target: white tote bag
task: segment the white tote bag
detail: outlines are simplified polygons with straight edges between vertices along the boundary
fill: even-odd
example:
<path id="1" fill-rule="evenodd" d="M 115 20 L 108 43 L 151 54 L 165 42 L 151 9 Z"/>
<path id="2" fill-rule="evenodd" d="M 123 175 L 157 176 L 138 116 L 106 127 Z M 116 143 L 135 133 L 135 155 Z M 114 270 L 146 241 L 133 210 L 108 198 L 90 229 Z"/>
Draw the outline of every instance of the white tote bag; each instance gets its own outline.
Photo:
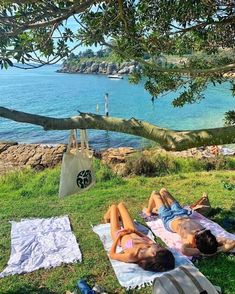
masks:
<path id="1" fill-rule="evenodd" d="M 60 181 L 59 194 L 60 197 L 71 195 L 76 193 L 80 193 L 86 190 L 92 186 L 95 182 L 94 171 L 92 167 L 92 161 L 93 153 L 89 149 L 86 131 L 82 130 L 80 131 L 81 143 L 81 150 L 78 149 L 77 140 L 77 130 L 71 130 L 71 134 L 69 140 L 66 152 L 64 153 L 62 161 Z M 73 143 L 75 148 L 73 150 L 72 148 Z"/>

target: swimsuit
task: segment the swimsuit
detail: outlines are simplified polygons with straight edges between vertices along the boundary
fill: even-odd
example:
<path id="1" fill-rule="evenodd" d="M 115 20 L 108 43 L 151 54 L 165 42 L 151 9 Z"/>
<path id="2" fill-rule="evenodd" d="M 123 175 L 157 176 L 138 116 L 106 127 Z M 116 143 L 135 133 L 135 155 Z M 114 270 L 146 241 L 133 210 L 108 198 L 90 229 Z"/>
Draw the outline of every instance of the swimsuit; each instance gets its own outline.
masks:
<path id="1" fill-rule="evenodd" d="M 132 239 L 129 239 L 129 241 L 128 239 L 124 245 L 124 249 L 126 249 L 124 250 L 129 249 L 134 247 L 134 243 Z M 118 230 L 116 233 L 117 237 L 120 233 L 121 232 L 125 229 L 121 228 L 123 229 Z M 117 245 L 121 246 L 120 240 L 119 239 L 119 244 Z"/>
<path id="2" fill-rule="evenodd" d="M 124 249 L 128 249 L 133 248 L 133 241 L 134 240 L 131 239 L 127 240 L 124 246 Z M 124 229 L 124 228 L 120 229 L 116 232 L 117 237 Z M 119 239 L 118 247 L 119 246 L 121 246 L 121 243 Z"/>
<path id="3" fill-rule="evenodd" d="M 158 209 L 158 213 L 160 218 L 163 222 L 164 226 L 168 231 L 173 232 L 174 232 L 171 227 L 171 224 L 173 220 L 180 217 L 181 218 L 188 218 L 188 217 L 192 212 L 187 210 L 187 209 L 182 208 L 178 202 L 176 200 L 169 208 L 163 205 Z"/>
<path id="4" fill-rule="evenodd" d="M 130 239 L 125 243 L 124 248 L 127 249 L 133 248 L 133 241 L 134 240 Z"/>

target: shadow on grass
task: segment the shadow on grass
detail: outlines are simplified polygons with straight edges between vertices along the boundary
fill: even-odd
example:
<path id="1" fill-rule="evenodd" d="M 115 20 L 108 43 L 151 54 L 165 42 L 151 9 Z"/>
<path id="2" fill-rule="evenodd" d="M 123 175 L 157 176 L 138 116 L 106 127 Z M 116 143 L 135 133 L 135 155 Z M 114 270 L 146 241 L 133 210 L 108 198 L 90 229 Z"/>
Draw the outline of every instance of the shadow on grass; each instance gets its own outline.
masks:
<path id="1" fill-rule="evenodd" d="M 234 232 L 235 230 L 235 216 L 234 218 L 235 212 L 235 203 L 229 210 L 225 210 L 219 207 L 213 208 L 207 216 L 209 218 L 220 225 L 226 230 L 230 232 Z"/>
<path id="2" fill-rule="evenodd" d="M 227 289 L 225 293 L 235 293 L 234 283 L 232 281 L 234 274 L 235 259 L 233 254 L 226 253 L 223 254 L 219 254 L 218 256 L 209 258 L 198 261 L 195 265 L 214 285 L 219 285 L 223 290 Z"/>

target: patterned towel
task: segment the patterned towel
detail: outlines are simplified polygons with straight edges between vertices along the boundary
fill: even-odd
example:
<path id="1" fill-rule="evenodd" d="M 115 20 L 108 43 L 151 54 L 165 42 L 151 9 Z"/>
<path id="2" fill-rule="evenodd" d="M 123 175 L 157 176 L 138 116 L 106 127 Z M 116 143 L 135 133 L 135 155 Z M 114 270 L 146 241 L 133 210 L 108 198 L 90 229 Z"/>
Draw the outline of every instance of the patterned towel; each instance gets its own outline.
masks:
<path id="1" fill-rule="evenodd" d="M 159 276 L 164 275 L 164 273 L 157 273 L 144 270 L 137 265 L 133 263 L 126 263 L 111 259 L 109 259 L 115 272 L 117 278 L 121 286 L 125 287 L 127 289 L 132 289 L 137 287 L 140 288 L 146 285 L 151 285 L 154 279 Z M 112 239 L 110 233 L 110 224 L 101 224 L 93 227 L 93 232 L 97 233 L 102 242 L 107 253 L 108 253 L 111 247 L 112 243 Z M 176 250 L 171 250 L 175 257 L 176 261 L 176 266 L 187 264 L 191 264 L 191 262 L 181 254 L 175 251 Z M 148 235 L 151 239 L 155 239 L 153 235 L 146 227 L 136 223 L 137 229 Z M 121 251 L 121 247 L 117 247 L 117 252 Z"/>
<path id="2" fill-rule="evenodd" d="M 167 231 L 164 226 L 162 222 L 162 220 L 155 216 L 153 219 L 150 219 L 146 218 L 141 212 L 141 216 L 145 219 L 147 225 L 155 235 L 163 240 L 170 249 L 174 249 L 178 251 L 179 252 L 181 252 L 181 248 L 182 244 L 180 236 L 178 234 Z M 212 233 L 217 237 L 222 237 L 235 240 L 235 234 L 228 233 L 228 232 L 224 230 L 221 226 L 214 222 L 208 219 L 199 213 L 195 212 L 194 210 L 190 216 L 191 218 L 196 220 L 204 227 L 211 230 Z M 231 252 L 235 252 L 234 248 Z M 187 257 L 191 259 L 193 258 L 191 257 Z"/>
<path id="3" fill-rule="evenodd" d="M 10 275 L 31 272 L 40 268 L 48 268 L 58 266 L 64 263 L 70 263 L 82 260 L 81 252 L 77 243 L 76 239 L 71 230 L 70 223 L 68 216 L 62 217 L 55 217 L 47 219 L 25 219 L 18 222 L 12 222 L 11 237 L 11 255 L 6 268 L 0 274 L 0 278 Z"/>

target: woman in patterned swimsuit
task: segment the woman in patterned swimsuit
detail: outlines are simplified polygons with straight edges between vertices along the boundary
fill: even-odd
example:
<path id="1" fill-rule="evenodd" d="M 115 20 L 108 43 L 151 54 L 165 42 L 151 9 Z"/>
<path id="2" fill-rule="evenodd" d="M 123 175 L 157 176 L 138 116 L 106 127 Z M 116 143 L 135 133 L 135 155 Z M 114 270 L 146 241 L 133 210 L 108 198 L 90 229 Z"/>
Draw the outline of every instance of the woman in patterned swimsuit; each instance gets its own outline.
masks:
<path id="1" fill-rule="evenodd" d="M 175 265 L 174 257 L 171 252 L 153 241 L 145 235 L 136 229 L 135 225 L 128 212 L 123 202 L 116 205 L 112 205 L 108 210 L 104 216 L 104 220 L 107 222 L 110 222 L 111 228 L 111 234 L 113 241 L 113 243 L 109 253 L 110 258 L 121 261 L 129 263 L 136 263 L 144 269 L 150 271 L 161 272 L 173 269 Z M 116 250 L 117 246 L 121 246 L 122 252 L 117 254 Z"/>

